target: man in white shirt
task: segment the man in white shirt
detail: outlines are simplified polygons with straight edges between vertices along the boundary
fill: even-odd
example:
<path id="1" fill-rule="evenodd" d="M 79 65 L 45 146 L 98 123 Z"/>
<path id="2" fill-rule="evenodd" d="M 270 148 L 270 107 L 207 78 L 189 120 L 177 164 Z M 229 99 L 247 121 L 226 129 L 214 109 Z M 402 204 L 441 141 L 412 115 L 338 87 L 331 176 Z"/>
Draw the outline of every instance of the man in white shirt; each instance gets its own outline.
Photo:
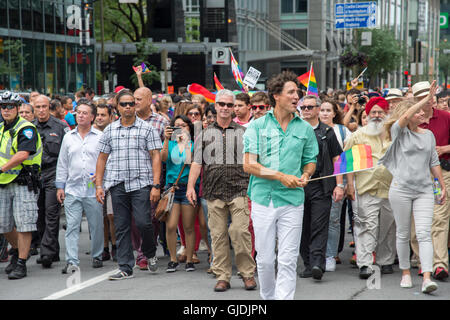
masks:
<path id="1" fill-rule="evenodd" d="M 96 115 L 96 108 L 88 99 L 79 99 L 76 114 L 78 126 L 66 134 L 63 140 L 57 164 L 56 176 L 57 200 L 64 204 L 67 223 L 67 229 L 65 234 L 66 250 L 66 265 L 61 273 L 68 273 L 68 269 L 79 266 L 78 251 L 79 228 L 84 211 L 88 221 L 91 240 L 91 253 L 93 260 L 92 267 L 97 268 L 102 267 L 103 237 L 103 220 L 102 205 L 96 201 L 96 191 L 94 179 L 98 154 L 97 146 L 102 133 L 92 126 Z"/>

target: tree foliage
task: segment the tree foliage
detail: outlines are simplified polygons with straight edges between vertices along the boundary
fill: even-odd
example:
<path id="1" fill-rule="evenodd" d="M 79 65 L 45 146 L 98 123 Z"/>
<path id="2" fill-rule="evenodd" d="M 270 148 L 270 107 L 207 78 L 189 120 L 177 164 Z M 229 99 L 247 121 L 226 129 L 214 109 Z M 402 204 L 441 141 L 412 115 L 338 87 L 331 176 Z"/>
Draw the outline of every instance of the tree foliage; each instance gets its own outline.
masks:
<path id="1" fill-rule="evenodd" d="M 341 55 L 340 60 L 346 67 L 352 67 L 355 74 L 359 74 L 366 66 L 367 68 L 366 76 L 367 74 L 370 80 L 372 81 L 378 77 L 386 77 L 388 73 L 396 70 L 400 68 L 406 56 L 406 51 L 402 46 L 401 42 L 395 39 L 393 31 L 385 29 L 359 29 L 354 33 L 355 37 L 353 44 L 347 46 L 343 54 Z M 368 30 L 372 31 L 372 46 L 361 46 L 361 33 Z"/>
<path id="2" fill-rule="evenodd" d="M 142 79 L 145 86 L 150 86 L 154 82 L 160 82 L 160 76 L 155 66 L 151 65 L 147 60 L 148 56 L 157 52 L 157 49 L 150 43 L 144 40 L 140 41 L 142 42 L 136 43 L 137 55 L 133 58 L 133 62 L 134 66 L 138 66 L 142 63 L 145 63 L 147 67 L 151 70 L 151 72 L 142 74 Z M 136 87 L 138 87 L 138 80 L 135 73 L 129 78 Z"/>
<path id="3" fill-rule="evenodd" d="M 444 50 L 450 50 L 450 42 L 445 39 L 440 42 L 439 51 L 439 68 L 442 73 L 443 73 L 444 77 L 445 84 L 445 88 L 447 88 L 447 79 L 449 74 L 450 68 L 450 54 L 446 54 L 445 55 Z"/>

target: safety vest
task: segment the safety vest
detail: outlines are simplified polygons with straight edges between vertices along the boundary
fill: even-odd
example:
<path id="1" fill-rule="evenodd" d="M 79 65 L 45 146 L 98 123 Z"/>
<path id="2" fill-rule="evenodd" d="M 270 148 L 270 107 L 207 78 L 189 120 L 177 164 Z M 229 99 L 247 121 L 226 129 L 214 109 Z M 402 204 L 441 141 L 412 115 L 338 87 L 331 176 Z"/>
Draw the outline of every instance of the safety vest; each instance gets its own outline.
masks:
<path id="1" fill-rule="evenodd" d="M 36 153 L 30 156 L 21 164 L 1 174 L 0 175 L 0 184 L 7 184 L 13 181 L 20 173 L 23 165 L 28 166 L 36 165 L 41 166 L 42 152 L 42 144 L 40 136 L 35 126 L 31 123 L 20 116 L 16 124 L 12 129 L 5 130 L 5 122 L 0 123 L 0 168 L 4 165 L 17 153 L 18 143 L 18 132 L 25 127 L 35 127 L 38 138 L 36 149 Z"/>

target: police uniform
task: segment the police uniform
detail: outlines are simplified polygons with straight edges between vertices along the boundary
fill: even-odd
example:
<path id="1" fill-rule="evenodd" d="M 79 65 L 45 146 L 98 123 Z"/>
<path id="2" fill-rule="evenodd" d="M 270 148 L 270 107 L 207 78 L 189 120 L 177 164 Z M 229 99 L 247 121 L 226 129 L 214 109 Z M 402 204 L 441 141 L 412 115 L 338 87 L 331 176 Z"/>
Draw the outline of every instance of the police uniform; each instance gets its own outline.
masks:
<path id="1" fill-rule="evenodd" d="M 8 124 L 5 122 L 0 123 L 0 167 L 3 167 L 17 152 L 26 151 L 30 153 L 29 157 L 22 163 L 0 174 L 0 233 L 7 233 L 12 231 L 15 226 L 18 232 L 31 232 L 36 230 L 36 223 L 38 215 L 37 201 L 38 195 L 38 189 L 33 187 L 31 180 L 31 171 L 35 172 L 37 176 L 41 164 L 42 150 L 42 143 L 35 126 L 21 117 L 17 117 L 12 123 Z"/>
<path id="2" fill-rule="evenodd" d="M 305 200 L 300 251 L 306 270 L 311 270 L 312 267 L 318 266 L 325 272 L 325 258 L 328 236 L 328 230 L 333 191 L 336 186 L 336 178 L 328 178 L 309 182 L 305 189 Z M 315 178 L 323 176 L 332 175 L 334 169 L 333 162 L 333 158 L 340 155 L 342 151 L 333 129 L 319 121 L 318 126 L 314 129 L 319 147 L 319 153 L 317 157 L 316 171 L 311 178 Z"/>
<path id="3" fill-rule="evenodd" d="M 37 225 L 38 233 L 33 236 L 32 247 L 37 246 L 40 242 L 40 257 L 48 256 L 52 262 L 59 261 L 59 254 L 60 248 L 58 239 L 59 235 L 60 204 L 57 200 L 55 183 L 57 162 L 60 149 L 64 135 L 71 129 L 64 123 L 51 115 L 47 122 L 40 123 L 37 119 L 33 121 L 41 137 L 43 148 L 41 172 L 41 186 L 38 203 L 38 220 Z"/>

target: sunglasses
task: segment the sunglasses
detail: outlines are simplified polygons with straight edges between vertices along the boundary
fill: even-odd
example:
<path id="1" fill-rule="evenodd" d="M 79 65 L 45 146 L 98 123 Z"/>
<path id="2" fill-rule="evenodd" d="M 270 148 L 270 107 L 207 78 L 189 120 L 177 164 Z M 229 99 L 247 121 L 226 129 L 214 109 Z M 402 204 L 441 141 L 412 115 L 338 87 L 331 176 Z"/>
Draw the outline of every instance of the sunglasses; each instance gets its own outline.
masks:
<path id="1" fill-rule="evenodd" d="M 234 104 L 233 103 L 217 102 L 215 103 L 217 104 L 221 107 L 227 106 L 229 108 L 233 108 L 234 106 Z"/>
<path id="2" fill-rule="evenodd" d="M 128 106 L 133 107 L 135 106 L 135 102 L 119 102 L 119 104 L 121 107 L 125 107 Z"/>
<path id="3" fill-rule="evenodd" d="M 255 105 L 251 106 L 251 109 L 255 111 L 259 108 L 259 110 L 263 111 L 264 110 L 270 106 L 268 105 Z"/>
<path id="4" fill-rule="evenodd" d="M 1 107 L 1 109 L 6 109 L 11 110 L 15 108 L 17 106 L 14 104 L 2 104 Z"/>
<path id="5" fill-rule="evenodd" d="M 198 112 L 188 112 L 188 115 L 191 116 L 198 116 L 201 114 Z"/>
<path id="6" fill-rule="evenodd" d="M 311 110 L 312 110 L 316 107 L 318 106 L 313 105 L 315 106 L 311 105 L 306 105 L 308 106 L 302 105 L 304 106 L 300 106 L 300 108 L 302 111 L 306 109 L 310 111 Z"/>

